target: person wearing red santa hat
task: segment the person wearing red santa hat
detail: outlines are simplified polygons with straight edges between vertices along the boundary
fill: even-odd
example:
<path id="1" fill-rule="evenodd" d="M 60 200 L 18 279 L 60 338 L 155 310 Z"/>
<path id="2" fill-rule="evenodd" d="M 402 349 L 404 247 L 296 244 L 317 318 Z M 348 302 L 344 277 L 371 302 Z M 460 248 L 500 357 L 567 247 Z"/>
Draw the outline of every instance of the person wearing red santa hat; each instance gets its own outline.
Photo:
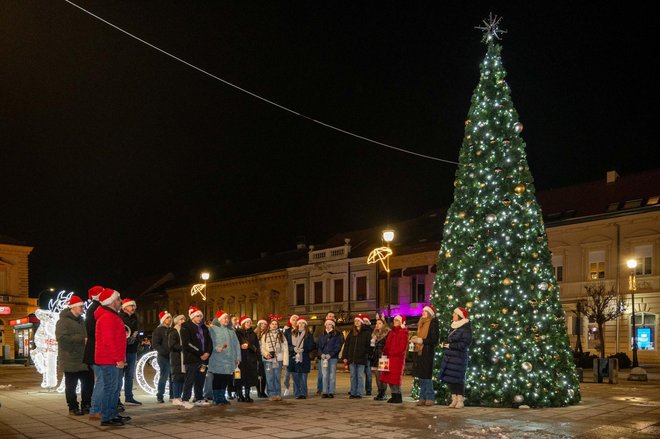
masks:
<path id="1" fill-rule="evenodd" d="M 307 322 L 304 318 L 299 317 L 296 323 L 296 328 L 286 333 L 287 342 L 289 349 L 289 363 L 286 369 L 290 372 L 294 382 L 294 395 L 296 399 L 306 399 L 308 395 L 307 381 L 307 377 L 311 368 L 311 361 L 310 354 L 313 350 L 314 346 L 313 336 L 307 329 Z"/>
<path id="2" fill-rule="evenodd" d="M 152 347 L 157 353 L 157 361 L 160 372 L 156 395 L 158 403 L 164 403 L 164 394 L 166 385 L 170 380 L 170 348 L 168 342 L 168 334 L 171 330 L 172 316 L 168 311 L 164 310 L 158 314 L 160 325 L 152 332 Z M 170 382 L 170 399 L 172 399 L 172 386 Z"/>
<path id="3" fill-rule="evenodd" d="M 370 397 L 372 393 L 372 374 L 370 369 L 372 349 L 369 349 L 368 358 L 369 362 L 365 368 L 365 394 Z M 369 339 L 371 339 L 373 329 L 371 325 L 371 320 L 369 316 L 365 314 L 361 315 L 364 325 L 364 329 L 369 333 Z"/>
<path id="4" fill-rule="evenodd" d="M 88 297 L 91 302 L 87 309 L 85 316 L 85 325 L 87 337 L 87 342 L 85 345 L 83 360 L 89 367 L 92 371 L 96 376 L 96 371 L 94 367 L 95 349 L 96 342 L 95 338 L 96 320 L 93 314 L 100 305 L 99 298 L 100 293 L 105 289 L 101 286 L 93 286 L 88 291 Z M 91 405 L 89 409 L 90 420 L 100 420 L 100 406 L 101 394 L 103 386 L 103 382 L 99 381 L 99 377 L 95 376 L 95 381 L 92 394 Z"/>
<path id="5" fill-rule="evenodd" d="M 204 324 L 202 311 L 198 308 L 190 305 L 188 313 L 190 320 L 182 324 L 180 334 L 182 343 L 185 371 L 185 378 L 182 397 L 182 404 L 185 408 L 189 408 L 193 404 L 189 401 L 192 396 L 194 390 L 195 401 L 202 406 L 207 406 L 211 404 L 203 398 L 203 390 L 208 364 L 208 360 L 211 354 L 213 345 L 207 326 Z"/>
<path id="6" fill-rule="evenodd" d="M 230 404 L 225 395 L 228 389 L 228 384 L 235 378 L 234 374 L 241 361 L 241 350 L 236 331 L 230 327 L 230 318 L 229 314 L 221 310 L 216 313 L 216 316 L 209 331 L 212 342 L 212 352 L 209 361 L 209 371 L 212 375 L 212 394 L 214 403 L 220 405 L 225 405 Z M 239 394 L 239 401 L 243 401 L 243 395 Z M 240 378 L 237 383 L 240 390 Z"/>
<path id="7" fill-rule="evenodd" d="M 267 382 L 267 392 L 271 401 L 281 401 L 281 373 L 282 367 L 288 366 L 289 357 L 288 350 L 288 344 L 285 337 L 279 329 L 279 325 L 278 321 L 280 316 L 271 314 L 269 320 L 269 328 L 267 332 L 263 334 L 260 340 L 260 347 L 265 369 Z"/>
<path id="8" fill-rule="evenodd" d="M 282 332 L 286 337 L 286 334 L 296 327 L 299 316 L 296 314 L 292 314 L 290 317 L 288 322 L 283 329 Z M 286 367 L 284 374 L 284 386 L 283 395 L 286 396 L 288 395 L 290 390 L 290 385 L 291 373 Z"/>
<path id="9" fill-rule="evenodd" d="M 83 361 L 84 350 L 87 338 L 85 323 L 82 318 L 84 303 L 80 297 L 73 295 L 69 300 L 68 306 L 61 311 L 56 325 L 55 334 L 57 342 L 58 356 L 57 354 L 58 369 L 64 373 L 65 379 L 65 393 L 70 415 L 80 416 L 85 414 L 85 408 L 88 412 L 91 402 L 93 383 L 93 375 L 88 366 Z M 76 388 L 79 381 L 81 388 L 81 408 L 78 407 Z"/>
<path id="10" fill-rule="evenodd" d="M 434 404 L 435 398 L 435 393 L 432 380 L 435 351 L 439 337 L 439 325 L 435 315 L 435 311 L 434 307 L 430 305 L 426 305 L 423 309 L 423 314 L 418 323 L 418 328 L 415 335 L 410 339 L 414 344 L 412 375 L 418 378 L 420 387 L 418 406 L 430 406 Z"/>
<path id="11" fill-rule="evenodd" d="M 142 403 L 136 400 L 133 393 L 133 387 L 135 372 L 137 361 L 137 350 L 140 343 L 139 331 L 140 332 L 138 319 L 135 313 L 136 309 L 136 301 L 125 297 L 122 302 L 119 314 L 125 326 L 127 334 L 127 345 L 126 358 L 127 364 L 124 370 L 124 388 L 125 404 L 142 405 Z"/>
<path id="12" fill-rule="evenodd" d="M 126 365 L 126 335 L 123 322 L 117 313 L 121 306 L 121 298 L 117 291 L 107 288 L 99 295 L 100 307 L 95 311 L 96 327 L 95 367 L 98 375 L 102 378 L 103 386 L 101 400 L 101 426 L 120 426 L 131 417 L 123 417 L 118 414 L 117 401 L 119 397 L 120 382 L 123 370 Z"/>
<path id="13" fill-rule="evenodd" d="M 242 316 L 239 320 L 238 324 L 239 326 L 236 332 L 240 346 L 240 353 L 241 359 L 239 367 L 240 369 L 240 380 L 236 380 L 235 386 L 238 400 L 241 402 L 254 402 L 250 395 L 250 390 L 252 386 L 258 387 L 259 383 L 258 372 L 258 365 L 261 361 L 261 357 L 259 345 L 259 339 L 252 326 L 252 319 L 248 316 Z"/>
<path id="14" fill-rule="evenodd" d="M 401 383 L 405 364 L 405 360 L 408 343 L 408 330 L 405 326 L 406 321 L 406 317 L 400 314 L 395 316 L 393 322 L 393 326 L 386 339 L 383 351 L 383 355 L 389 357 L 389 371 L 382 371 L 380 377 L 382 383 L 389 384 L 391 392 L 391 398 L 386 401 L 389 403 L 402 403 Z"/>
<path id="15" fill-rule="evenodd" d="M 318 373 L 321 377 L 322 387 L 322 398 L 334 398 L 334 394 L 336 389 L 336 377 L 338 357 L 344 342 L 343 334 L 335 328 L 336 324 L 335 319 L 326 319 L 324 323 L 324 332 L 319 338 L 317 344 L 317 350 L 319 361 Z"/>
<path id="16" fill-rule="evenodd" d="M 348 365 L 350 373 L 350 399 L 361 399 L 364 388 L 365 374 L 364 370 L 368 365 L 368 355 L 370 348 L 370 333 L 365 330 L 362 315 L 357 315 L 354 319 L 354 325 L 346 337 L 344 344 L 342 355 L 342 359 L 345 365 Z"/>
<path id="17" fill-rule="evenodd" d="M 472 333 L 471 324 L 468 318 L 468 312 L 465 308 L 459 307 L 454 310 L 452 317 L 451 330 L 448 335 L 447 341 L 441 344 L 444 351 L 439 376 L 441 381 L 448 383 L 452 396 L 452 400 L 448 407 L 460 409 L 464 407 L 464 393 L 465 377 L 468 361 L 468 350 L 472 340 Z"/>
<path id="18" fill-rule="evenodd" d="M 263 359 L 259 350 L 257 363 L 258 375 L 257 396 L 260 398 L 267 398 L 268 396 L 266 393 L 266 377 Z M 261 340 L 261 338 L 268 330 L 268 322 L 264 317 L 258 320 L 255 331 L 258 340 Z"/>

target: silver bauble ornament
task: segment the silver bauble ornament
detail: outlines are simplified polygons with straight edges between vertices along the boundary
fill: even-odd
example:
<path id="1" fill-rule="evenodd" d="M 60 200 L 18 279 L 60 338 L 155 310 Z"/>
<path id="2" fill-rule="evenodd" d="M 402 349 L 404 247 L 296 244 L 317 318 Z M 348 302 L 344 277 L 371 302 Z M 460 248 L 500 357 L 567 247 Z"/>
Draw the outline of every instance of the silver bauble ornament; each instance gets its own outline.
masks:
<path id="1" fill-rule="evenodd" d="M 522 362 L 522 367 L 525 372 L 529 372 L 531 371 L 533 367 L 531 363 L 529 362 L 524 362 L 523 364 Z"/>
<path id="2" fill-rule="evenodd" d="M 574 391 L 573 389 L 569 389 L 568 392 L 567 391 L 569 397 L 572 398 L 574 397 Z"/>
<path id="3" fill-rule="evenodd" d="M 488 223 L 493 223 L 497 219 L 496 215 L 491 213 L 491 214 L 486 215 L 486 217 L 485 218 Z"/>
<path id="4" fill-rule="evenodd" d="M 519 122 L 516 122 L 513 127 L 515 132 L 517 133 L 521 133 L 523 130 L 523 124 Z"/>
<path id="5" fill-rule="evenodd" d="M 455 283 L 455 284 L 457 287 L 461 287 L 463 284 L 464 283 L 463 280 L 457 280 Z"/>
<path id="6" fill-rule="evenodd" d="M 518 403 L 522 403 L 524 401 L 524 397 L 521 395 L 515 395 L 514 398 L 514 402 L 520 404 Z"/>
<path id="7" fill-rule="evenodd" d="M 541 282 L 538 287 L 539 287 L 540 290 L 545 291 L 547 290 L 549 285 L 545 282 Z"/>

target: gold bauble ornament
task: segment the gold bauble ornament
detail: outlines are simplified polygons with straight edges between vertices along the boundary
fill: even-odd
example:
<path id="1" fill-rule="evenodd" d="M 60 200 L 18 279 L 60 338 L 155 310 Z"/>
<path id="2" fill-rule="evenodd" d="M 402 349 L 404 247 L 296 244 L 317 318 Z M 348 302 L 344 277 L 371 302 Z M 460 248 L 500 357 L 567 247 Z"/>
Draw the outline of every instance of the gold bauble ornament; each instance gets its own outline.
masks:
<path id="1" fill-rule="evenodd" d="M 471 122 L 470 118 L 469 120 L 468 118 L 465 122 L 465 125 L 468 126 Z"/>
<path id="2" fill-rule="evenodd" d="M 482 150 L 478 150 L 475 152 L 476 156 L 481 156 L 481 155 L 483 151 Z"/>
<path id="3" fill-rule="evenodd" d="M 481 273 L 476 273 L 475 277 L 476 276 L 478 278 L 482 277 L 481 276 Z"/>
<path id="4" fill-rule="evenodd" d="M 502 200 L 503 205 L 505 206 L 509 206 L 511 204 L 511 200 L 507 198 L 506 198 Z"/>
<path id="5" fill-rule="evenodd" d="M 488 247 L 487 250 L 488 253 L 492 253 L 493 252 L 493 248 L 492 247 Z"/>
<path id="6" fill-rule="evenodd" d="M 533 252 L 532 255 L 533 258 L 537 258 L 539 257 L 539 253 L 537 252 Z"/>
<path id="7" fill-rule="evenodd" d="M 502 283 L 507 286 L 508 286 L 512 284 L 512 280 L 509 278 L 507 277 L 503 279 Z"/>
<path id="8" fill-rule="evenodd" d="M 461 219 L 465 218 L 466 213 L 464 211 L 460 211 L 459 213 L 458 211 L 457 217 Z"/>
<path id="9" fill-rule="evenodd" d="M 508 353 L 506 353 L 505 356 L 507 359 L 511 359 L 512 358 L 512 354 Z"/>
<path id="10" fill-rule="evenodd" d="M 471 307 L 472 309 L 473 303 L 474 302 L 467 302 L 466 304 L 466 308 L 470 309 Z"/>
<path id="11" fill-rule="evenodd" d="M 494 323 L 493 323 L 489 326 L 493 329 L 497 329 L 499 326 L 498 324 Z"/>
<path id="12" fill-rule="evenodd" d="M 451 253 L 452 252 L 448 251 L 445 253 L 445 257 L 447 258 L 451 257 Z"/>
<path id="13" fill-rule="evenodd" d="M 509 310 L 507 309 L 509 308 L 504 307 L 506 308 L 502 308 L 501 312 L 503 313 L 501 314 L 507 314 Z"/>
<path id="14" fill-rule="evenodd" d="M 537 301 L 536 299 L 531 299 L 527 302 L 531 305 L 534 306 L 536 306 L 538 302 Z"/>
<path id="15" fill-rule="evenodd" d="M 534 266 L 533 269 L 534 272 L 538 272 L 539 268 L 538 266 Z"/>
<path id="16" fill-rule="evenodd" d="M 514 192 L 519 195 L 523 194 L 526 190 L 526 186 L 524 184 L 520 183 L 514 187 Z"/>

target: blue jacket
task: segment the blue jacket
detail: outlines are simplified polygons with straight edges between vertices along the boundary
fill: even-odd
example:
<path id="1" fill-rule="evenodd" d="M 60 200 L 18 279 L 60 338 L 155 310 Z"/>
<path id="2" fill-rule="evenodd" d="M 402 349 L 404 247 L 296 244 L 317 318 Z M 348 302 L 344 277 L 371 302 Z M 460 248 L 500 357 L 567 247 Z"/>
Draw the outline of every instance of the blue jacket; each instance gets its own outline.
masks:
<path id="1" fill-rule="evenodd" d="M 209 330 L 212 342 L 212 353 L 209 360 L 209 371 L 218 374 L 233 374 L 237 365 L 237 361 L 241 360 L 241 354 L 240 345 L 235 331 L 227 327 L 223 327 L 215 318 L 211 327 Z M 224 345 L 228 346 L 221 352 L 216 351 L 218 347 L 223 347 Z"/>
<path id="2" fill-rule="evenodd" d="M 331 359 L 337 359 L 340 351 L 344 342 L 344 336 L 338 331 L 334 330 L 329 333 L 325 332 L 319 337 L 318 342 L 318 354 L 319 358 L 322 354 L 329 354 Z"/>
<path id="3" fill-rule="evenodd" d="M 448 336 L 448 341 L 449 347 L 444 350 L 439 376 L 440 380 L 449 383 L 454 383 L 458 384 L 464 382 L 468 361 L 468 349 L 472 340 L 471 322 L 468 322 L 456 329 L 451 331 Z"/>
<path id="4" fill-rule="evenodd" d="M 285 337 L 289 347 L 288 354 L 289 352 L 289 363 L 287 367 L 287 371 L 293 373 L 309 373 L 311 368 L 310 352 L 312 352 L 314 348 L 313 335 L 307 332 L 300 347 L 303 349 L 302 356 L 302 362 L 298 363 L 295 360 L 296 354 L 295 350 L 298 346 L 294 345 L 292 339 L 292 331 L 286 331 Z"/>

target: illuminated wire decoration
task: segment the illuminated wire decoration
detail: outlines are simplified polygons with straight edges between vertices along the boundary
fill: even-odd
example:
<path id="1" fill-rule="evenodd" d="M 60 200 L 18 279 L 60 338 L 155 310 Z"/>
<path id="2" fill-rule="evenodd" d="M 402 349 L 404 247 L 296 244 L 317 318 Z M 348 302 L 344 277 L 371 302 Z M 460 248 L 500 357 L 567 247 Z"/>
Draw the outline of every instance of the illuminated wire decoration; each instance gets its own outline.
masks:
<path id="1" fill-rule="evenodd" d="M 56 325 L 59 319 L 61 311 L 67 307 L 70 299 L 74 292 L 67 292 L 63 290 L 58 293 L 56 297 L 50 300 L 48 304 L 48 310 L 37 309 L 35 312 L 36 317 L 40 320 L 40 324 L 34 336 L 35 349 L 31 350 L 30 355 L 33 362 L 37 370 L 42 376 L 42 380 L 41 387 L 50 390 L 55 390 L 60 393 L 64 391 L 65 387 L 65 382 L 63 377 L 59 386 L 57 382 L 57 367 L 58 345 L 55 334 Z M 83 319 L 87 308 L 88 303 L 86 302 L 83 308 Z"/>
<path id="2" fill-rule="evenodd" d="M 205 290 L 206 286 L 206 284 L 196 284 L 192 286 L 191 291 L 191 296 L 196 296 L 194 295 L 198 294 L 201 296 L 203 300 L 206 300 Z"/>
<path id="3" fill-rule="evenodd" d="M 386 272 L 390 272 L 389 264 L 386 264 L 386 260 L 391 256 L 393 252 L 391 248 L 387 247 L 380 247 L 375 249 L 368 255 L 367 262 L 368 264 L 372 264 L 380 262 Z"/>
<path id="4" fill-rule="evenodd" d="M 160 376 L 160 369 L 157 360 L 157 351 L 150 351 L 142 356 L 138 361 L 136 365 L 136 380 L 140 388 L 146 393 L 150 395 L 157 395 L 157 387 Z M 145 366 L 149 365 L 156 371 L 153 379 L 153 387 L 147 380 L 145 374 Z M 169 388 L 169 381 L 166 384 L 166 393 Z"/>

